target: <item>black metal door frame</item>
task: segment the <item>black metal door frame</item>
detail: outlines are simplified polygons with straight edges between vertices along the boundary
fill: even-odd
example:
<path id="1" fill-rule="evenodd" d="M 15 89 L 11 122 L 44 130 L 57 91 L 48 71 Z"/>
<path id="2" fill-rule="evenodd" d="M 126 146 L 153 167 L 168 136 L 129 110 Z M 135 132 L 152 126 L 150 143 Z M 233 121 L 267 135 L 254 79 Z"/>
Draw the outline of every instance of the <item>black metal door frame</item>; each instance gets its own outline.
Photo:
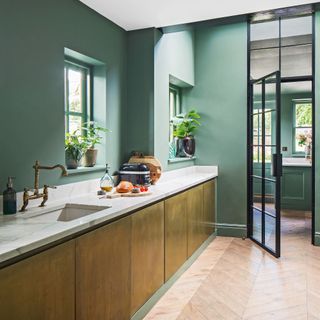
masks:
<path id="1" fill-rule="evenodd" d="M 256 80 L 250 82 L 250 88 L 249 121 L 249 139 L 248 158 L 249 162 L 248 169 L 248 186 L 250 191 L 248 205 L 249 216 L 248 233 L 249 238 L 271 254 L 276 257 L 280 257 L 280 228 L 281 221 L 280 217 L 281 205 L 281 179 L 282 171 L 281 140 L 280 135 L 281 131 L 280 92 L 280 71 L 277 71 Z M 252 151 L 254 146 L 253 135 L 253 116 L 256 115 L 253 105 L 254 101 L 253 97 L 254 95 L 253 88 L 255 84 L 261 84 L 262 91 L 261 94 L 261 102 L 262 134 L 261 145 L 262 149 L 261 174 L 261 197 L 261 210 L 255 208 L 253 196 L 253 181 L 254 177 L 253 166 L 253 153 Z M 273 179 L 267 178 L 265 172 L 265 152 L 266 148 L 265 133 L 265 119 L 266 83 L 276 83 L 276 91 L 275 89 L 276 98 L 275 102 L 276 106 L 274 110 L 276 118 L 276 127 L 275 152 L 272 156 Z M 265 194 L 266 196 L 265 185 L 266 180 L 275 184 L 275 216 L 271 216 L 266 208 Z M 265 237 L 266 233 L 266 226 L 265 219 L 268 214 L 275 221 L 275 241 L 274 250 L 266 245 Z M 253 237 L 253 227 L 254 229 L 253 217 L 255 209 L 261 213 L 261 242 Z"/>

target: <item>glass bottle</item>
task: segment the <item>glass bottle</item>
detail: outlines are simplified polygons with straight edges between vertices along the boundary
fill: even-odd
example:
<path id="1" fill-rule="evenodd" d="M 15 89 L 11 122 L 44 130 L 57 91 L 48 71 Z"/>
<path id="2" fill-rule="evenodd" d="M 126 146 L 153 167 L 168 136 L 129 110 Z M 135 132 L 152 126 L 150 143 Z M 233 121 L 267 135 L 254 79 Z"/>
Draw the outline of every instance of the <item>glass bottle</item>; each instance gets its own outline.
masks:
<path id="1" fill-rule="evenodd" d="M 13 177 L 9 177 L 8 179 L 7 188 L 3 193 L 3 214 L 7 215 L 8 214 L 14 214 L 18 211 L 17 210 L 16 191 L 13 188 Z"/>
<path id="2" fill-rule="evenodd" d="M 114 182 L 110 174 L 109 173 L 109 167 L 107 163 L 106 166 L 106 171 L 103 177 L 101 178 L 100 183 L 100 187 L 102 191 L 107 192 L 111 192 L 114 186 Z"/>

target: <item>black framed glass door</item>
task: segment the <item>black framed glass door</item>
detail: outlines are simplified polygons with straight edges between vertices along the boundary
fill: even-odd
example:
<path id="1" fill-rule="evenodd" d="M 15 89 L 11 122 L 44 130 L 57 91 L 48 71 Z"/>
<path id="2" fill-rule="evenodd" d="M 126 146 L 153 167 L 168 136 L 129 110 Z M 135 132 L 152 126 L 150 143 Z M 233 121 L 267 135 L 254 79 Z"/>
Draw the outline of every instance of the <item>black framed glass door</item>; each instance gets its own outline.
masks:
<path id="1" fill-rule="evenodd" d="M 249 237 L 255 242 L 276 257 L 280 257 L 280 183 L 282 172 L 282 159 L 280 143 L 280 72 L 278 71 L 251 82 L 250 87 L 249 129 L 249 181 Z"/>

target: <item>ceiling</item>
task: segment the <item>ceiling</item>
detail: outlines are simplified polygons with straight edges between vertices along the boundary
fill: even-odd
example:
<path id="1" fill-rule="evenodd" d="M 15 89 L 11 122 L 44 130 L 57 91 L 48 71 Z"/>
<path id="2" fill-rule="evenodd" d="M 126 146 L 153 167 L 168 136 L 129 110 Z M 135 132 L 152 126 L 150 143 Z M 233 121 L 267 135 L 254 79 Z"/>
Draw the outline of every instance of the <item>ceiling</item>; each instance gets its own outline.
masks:
<path id="1" fill-rule="evenodd" d="M 79 0 L 88 6 L 126 30 L 132 30 L 153 27 L 162 27 L 206 20 L 268 10 L 311 3 L 315 3 L 319 1 L 301 0 L 230 0 L 219 1 L 217 0 L 164 0 L 160 1 L 152 0 Z"/>

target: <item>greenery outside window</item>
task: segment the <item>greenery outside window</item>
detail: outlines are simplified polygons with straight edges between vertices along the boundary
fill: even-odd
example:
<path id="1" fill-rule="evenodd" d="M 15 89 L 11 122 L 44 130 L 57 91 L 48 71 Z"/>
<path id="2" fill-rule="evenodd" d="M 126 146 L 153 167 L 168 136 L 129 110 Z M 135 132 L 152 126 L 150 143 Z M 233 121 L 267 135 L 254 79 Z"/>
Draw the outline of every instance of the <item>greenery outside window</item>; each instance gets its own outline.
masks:
<path id="1" fill-rule="evenodd" d="M 178 87 L 171 84 L 170 83 L 169 90 L 169 110 L 170 124 L 169 137 L 169 141 L 173 141 L 173 136 L 174 126 L 171 121 L 175 116 L 181 113 L 181 99 L 182 101 L 181 94 L 181 89 Z"/>
<path id="2" fill-rule="evenodd" d="M 66 133 L 74 133 L 77 129 L 77 134 L 85 134 L 81 129 L 87 121 L 92 120 L 92 101 L 91 97 L 92 87 L 92 72 L 90 66 L 76 62 L 70 61 L 65 61 L 65 127 Z"/>
<path id="3" fill-rule="evenodd" d="M 253 146 L 254 144 L 253 151 L 253 161 L 258 163 L 262 163 L 262 109 L 255 109 L 255 113 L 253 117 Z M 271 109 L 265 109 L 265 162 L 271 162 L 272 152 L 272 143 L 273 145 L 272 138 L 273 127 L 272 118 L 273 114 Z"/>
<path id="4" fill-rule="evenodd" d="M 311 99 L 301 99 L 297 100 L 293 100 L 293 153 L 297 154 L 306 152 L 303 145 L 299 145 L 299 141 L 298 136 L 301 135 L 305 135 L 312 134 L 312 104 Z"/>

